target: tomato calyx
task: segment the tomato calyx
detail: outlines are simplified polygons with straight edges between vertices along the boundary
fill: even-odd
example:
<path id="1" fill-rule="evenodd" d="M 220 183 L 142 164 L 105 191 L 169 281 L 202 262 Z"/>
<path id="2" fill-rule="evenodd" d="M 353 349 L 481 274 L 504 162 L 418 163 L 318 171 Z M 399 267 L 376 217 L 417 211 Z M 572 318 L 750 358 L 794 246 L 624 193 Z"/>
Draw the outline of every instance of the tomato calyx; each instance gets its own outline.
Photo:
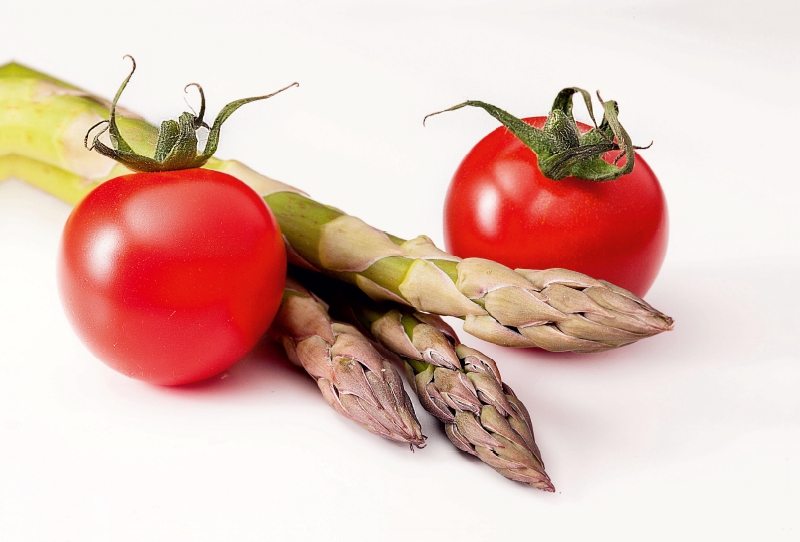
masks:
<path id="1" fill-rule="evenodd" d="M 635 157 L 634 150 L 645 148 L 634 146 L 630 137 L 618 119 L 619 108 L 616 101 L 604 101 L 598 91 L 597 96 L 603 108 L 603 117 L 599 126 L 595 120 L 591 97 L 587 91 L 576 87 L 568 87 L 559 92 L 543 127 L 539 129 L 502 109 L 482 101 L 470 100 L 426 116 L 423 123 L 431 116 L 469 106 L 483 109 L 499 121 L 537 156 L 539 169 L 545 176 L 553 180 L 574 177 L 590 181 L 602 182 L 615 180 L 633 170 Z M 580 94 L 583 98 L 594 127 L 587 132 L 582 134 L 572 114 L 574 94 Z M 602 158 L 607 152 L 619 151 L 612 164 Z M 616 164 L 624 158 L 622 167 Z"/>
<path id="2" fill-rule="evenodd" d="M 132 69 L 120 86 L 113 100 L 109 118 L 98 123 L 91 127 L 85 136 L 84 143 L 87 149 L 96 151 L 117 161 L 133 171 L 140 172 L 159 172 L 198 168 L 203 166 L 217 150 L 221 127 L 234 111 L 248 103 L 269 98 L 294 86 L 300 85 L 296 82 L 270 94 L 237 100 L 229 103 L 218 114 L 210 128 L 203 119 L 205 111 L 205 97 L 202 87 L 196 83 L 191 83 L 184 88 L 185 93 L 192 86 L 196 87 L 200 93 L 201 105 L 199 114 L 183 112 L 177 120 L 162 121 L 153 158 L 136 153 L 119 132 L 116 120 L 116 105 L 136 69 L 136 62 L 132 56 L 126 55 L 132 62 Z M 198 140 L 196 132 L 201 128 L 208 129 L 208 137 L 202 152 L 198 152 Z M 108 130 L 112 146 L 108 146 L 98 138 Z M 96 128 L 105 123 L 105 127 L 93 137 L 91 145 L 89 145 L 89 137 Z"/>

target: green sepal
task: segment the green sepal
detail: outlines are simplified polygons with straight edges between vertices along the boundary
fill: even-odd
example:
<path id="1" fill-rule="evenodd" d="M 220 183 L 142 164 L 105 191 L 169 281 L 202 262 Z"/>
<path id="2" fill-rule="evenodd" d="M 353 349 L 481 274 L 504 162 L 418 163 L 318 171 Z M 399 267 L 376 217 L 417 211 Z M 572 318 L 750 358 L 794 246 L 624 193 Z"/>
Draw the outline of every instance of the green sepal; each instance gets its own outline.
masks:
<path id="1" fill-rule="evenodd" d="M 550 179 L 559 180 L 569 176 L 586 180 L 600 182 L 614 180 L 633 171 L 636 147 L 618 119 L 618 104 L 613 101 L 603 101 L 598 94 L 598 98 L 603 106 L 604 115 L 599 127 L 595 120 L 591 97 L 587 91 L 576 87 L 568 87 L 559 92 L 543 127 L 539 130 L 496 106 L 480 101 L 470 100 L 441 111 L 426 116 L 424 122 L 430 116 L 468 106 L 481 108 L 499 121 L 537 156 L 540 171 Z M 572 114 L 574 94 L 581 94 L 594 127 L 582 135 Z M 613 164 L 602 159 L 610 151 L 620 151 Z M 620 167 L 615 164 L 624 156 L 626 162 Z"/>
<path id="2" fill-rule="evenodd" d="M 520 119 L 501 109 L 493 105 L 483 102 L 470 100 L 444 110 L 427 115 L 423 120 L 423 124 L 431 116 L 450 111 L 453 111 L 467 106 L 478 107 L 483 109 L 499 121 L 513 134 L 522 141 L 535 153 L 539 155 L 549 152 L 549 144 L 545 135 L 542 131 L 526 123 Z"/>
<path id="3" fill-rule="evenodd" d="M 88 149 L 96 151 L 117 161 L 133 171 L 144 172 L 170 171 L 202 167 L 211 158 L 218 148 L 221 126 L 237 109 L 248 103 L 269 98 L 298 84 L 294 83 L 270 94 L 233 101 L 225 106 L 220 112 L 210 128 L 203 120 L 205 109 L 205 98 L 202 88 L 194 83 L 185 87 L 196 86 L 201 94 L 201 108 L 199 115 L 183 112 L 177 120 L 162 121 L 153 158 L 137 154 L 120 133 L 116 120 L 116 108 L 118 100 L 131 78 L 136 68 L 135 60 L 130 56 L 126 55 L 132 61 L 132 69 L 119 88 L 112 103 L 109 119 L 92 127 L 86 135 L 84 142 Z M 198 140 L 196 132 L 202 127 L 210 129 L 203 152 L 198 152 Z M 87 144 L 91 133 L 98 125 L 106 123 L 106 127 L 94 136 L 91 146 Z M 98 138 L 107 130 L 112 146 L 108 146 Z"/>

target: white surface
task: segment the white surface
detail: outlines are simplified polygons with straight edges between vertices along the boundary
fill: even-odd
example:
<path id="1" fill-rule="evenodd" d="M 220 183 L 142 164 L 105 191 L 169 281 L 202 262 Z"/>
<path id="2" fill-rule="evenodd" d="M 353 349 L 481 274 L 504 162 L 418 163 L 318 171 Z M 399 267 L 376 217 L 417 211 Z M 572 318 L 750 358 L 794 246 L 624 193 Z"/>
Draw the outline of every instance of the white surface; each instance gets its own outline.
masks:
<path id="1" fill-rule="evenodd" d="M 0 540 L 503 540 L 797 540 L 800 536 L 800 311 L 796 152 L 800 46 L 800 13 L 794 2 L 575 2 L 423 2 L 338 2 L 334 8 L 312 2 L 166 2 L 140 0 L 123 9 L 93 2 L 29 2 L 3 11 L 2 63 L 12 58 L 110 97 L 129 67 L 122 54 L 135 54 L 140 67 L 122 102 L 155 122 L 184 110 L 182 86 L 194 80 L 204 84 L 211 114 L 233 98 L 274 90 L 296 80 L 302 86 L 236 114 L 225 129 L 219 156 L 233 157 L 402 237 L 426 233 L 441 242 L 440 212 L 447 183 L 462 155 L 496 123 L 480 111 L 461 111 L 421 125 L 423 115 L 469 98 L 491 101 L 519 115 L 543 113 L 562 86 L 579 85 L 620 101 L 623 122 L 638 142 L 656 141 L 645 156 L 662 181 L 670 205 L 671 237 L 667 260 L 647 300 L 677 319 L 676 330 L 615 352 L 586 357 L 506 350 L 481 344 L 531 411 L 537 436 L 558 493 L 546 494 L 505 480 L 493 470 L 455 450 L 431 417 L 418 408 L 430 444 L 416 453 L 368 434 L 327 407 L 310 378 L 296 370 L 267 342 L 229 372 L 228 377 L 176 389 L 152 387 L 118 375 L 90 356 L 68 328 L 56 297 L 53 266 L 59 231 L 70 210 L 66 205 L 15 180 L 0 186 Z"/>

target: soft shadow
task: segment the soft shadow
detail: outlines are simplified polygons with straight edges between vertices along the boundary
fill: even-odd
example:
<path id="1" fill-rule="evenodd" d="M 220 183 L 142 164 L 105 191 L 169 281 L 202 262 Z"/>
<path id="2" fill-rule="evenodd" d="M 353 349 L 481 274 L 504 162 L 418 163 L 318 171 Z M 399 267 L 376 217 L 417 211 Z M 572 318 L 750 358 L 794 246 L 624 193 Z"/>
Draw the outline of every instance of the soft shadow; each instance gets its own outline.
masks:
<path id="1" fill-rule="evenodd" d="M 496 359 L 504 380 L 512 387 L 531 413 L 536 438 L 555 484 L 563 493 L 579 496 L 629 474 L 656 470 L 717 452 L 750 435 L 771 428 L 800 428 L 800 397 L 796 392 L 800 383 L 800 310 L 800 293 L 793 287 L 800 270 L 795 261 L 783 262 L 719 262 L 666 269 L 647 301 L 676 319 L 675 329 L 626 347 L 598 354 L 560 354 L 531 350 L 508 351 L 489 345 L 486 353 Z M 477 341 L 462 335 L 465 343 L 473 346 Z"/>
<path id="2" fill-rule="evenodd" d="M 216 396 L 259 394 L 276 388 L 305 390 L 317 390 L 315 383 L 306 372 L 292 364 L 287 358 L 282 348 L 272 340 L 265 336 L 246 357 L 221 374 L 196 383 L 167 387 L 160 387 L 165 393 L 189 396 Z"/>

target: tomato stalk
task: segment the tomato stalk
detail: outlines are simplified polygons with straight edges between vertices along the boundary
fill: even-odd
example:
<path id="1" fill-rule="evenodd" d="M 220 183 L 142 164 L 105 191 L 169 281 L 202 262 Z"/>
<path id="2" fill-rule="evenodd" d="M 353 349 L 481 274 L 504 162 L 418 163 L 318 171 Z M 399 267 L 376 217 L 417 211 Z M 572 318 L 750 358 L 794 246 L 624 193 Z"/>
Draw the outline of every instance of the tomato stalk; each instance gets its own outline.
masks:
<path id="1" fill-rule="evenodd" d="M 470 100 L 426 116 L 423 123 L 431 116 L 469 106 L 483 109 L 499 121 L 537 156 L 539 169 L 548 179 L 557 180 L 572 177 L 598 182 L 615 180 L 633 170 L 635 157 L 634 150 L 641 148 L 633 145 L 630 137 L 618 119 L 619 108 L 616 101 L 603 101 L 598 91 L 597 95 L 603 107 L 604 115 L 599 126 L 595 119 L 590 94 L 585 90 L 575 87 L 568 87 L 559 92 L 543 127 L 539 129 L 502 109 L 482 101 Z M 594 127 L 583 135 L 572 115 L 574 95 L 579 93 L 583 98 Z M 603 158 L 607 152 L 619 151 L 618 155 L 611 164 Z M 623 166 L 615 165 L 624 157 Z"/>
<path id="2" fill-rule="evenodd" d="M 130 55 L 126 55 L 132 62 L 132 69 L 120 86 L 112 102 L 109 119 L 101 121 L 90 128 L 84 139 L 85 146 L 122 164 L 133 171 L 142 172 L 156 172 L 189 169 L 203 167 L 217 150 L 222 124 L 239 108 L 248 103 L 269 98 L 289 88 L 300 85 L 296 82 L 270 94 L 237 100 L 226 105 L 219 113 L 211 127 L 204 122 L 205 96 L 201 86 L 194 82 L 185 87 L 185 91 L 192 85 L 200 91 L 201 103 L 200 113 L 196 115 L 186 112 L 182 113 L 177 121 L 169 120 L 162 122 L 153 158 L 141 155 L 134 150 L 122 136 L 117 125 L 116 109 L 118 101 L 136 69 L 135 60 Z M 209 130 L 208 137 L 202 153 L 198 151 L 198 141 L 196 133 L 201 127 Z M 91 145 L 87 143 L 92 131 L 103 123 L 107 126 L 95 135 Z M 104 144 L 99 138 L 107 130 L 113 147 Z"/>

